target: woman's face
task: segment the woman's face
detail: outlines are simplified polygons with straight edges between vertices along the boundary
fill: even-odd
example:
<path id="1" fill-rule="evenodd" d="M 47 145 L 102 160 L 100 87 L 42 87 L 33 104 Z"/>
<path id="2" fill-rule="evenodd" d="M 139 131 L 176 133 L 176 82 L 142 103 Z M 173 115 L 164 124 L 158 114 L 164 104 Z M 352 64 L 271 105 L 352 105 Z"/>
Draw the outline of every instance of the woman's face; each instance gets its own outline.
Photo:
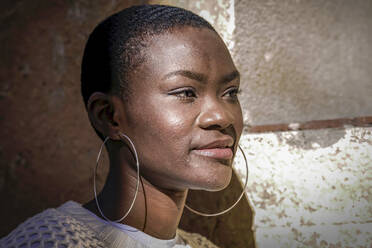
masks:
<path id="1" fill-rule="evenodd" d="M 212 30 L 187 27 L 174 30 L 168 33 L 152 37 L 145 51 L 146 60 L 130 74 L 129 86 L 131 92 L 128 101 L 124 103 L 124 115 L 125 125 L 122 129 L 133 141 L 139 155 L 141 175 L 154 185 L 166 189 L 175 190 L 192 189 L 219 190 L 227 186 L 230 181 L 232 170 L 232 162 L 242 130 L 243 125 L 241 108 L 237 96 L 239 85 L 239 74 L 224 43 Z"/>

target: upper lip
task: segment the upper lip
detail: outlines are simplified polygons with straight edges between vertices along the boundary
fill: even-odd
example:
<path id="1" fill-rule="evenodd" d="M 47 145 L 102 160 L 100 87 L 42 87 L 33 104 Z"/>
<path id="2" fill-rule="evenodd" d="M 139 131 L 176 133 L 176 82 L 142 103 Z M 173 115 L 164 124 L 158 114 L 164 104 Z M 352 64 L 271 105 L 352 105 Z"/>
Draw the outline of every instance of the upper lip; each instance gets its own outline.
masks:
<path id="1" fill-rule="evenodd" d="M 206 144 L 202 144 L 196 147 L 195 149 L 198 150 L 205 149 L 222 148 L 232 148 L 233 144 L 234 146 L 234 142 L 233 138 L 229 137 L 230 138 L 226 138 L 214 140 L 213 141 Z"/>

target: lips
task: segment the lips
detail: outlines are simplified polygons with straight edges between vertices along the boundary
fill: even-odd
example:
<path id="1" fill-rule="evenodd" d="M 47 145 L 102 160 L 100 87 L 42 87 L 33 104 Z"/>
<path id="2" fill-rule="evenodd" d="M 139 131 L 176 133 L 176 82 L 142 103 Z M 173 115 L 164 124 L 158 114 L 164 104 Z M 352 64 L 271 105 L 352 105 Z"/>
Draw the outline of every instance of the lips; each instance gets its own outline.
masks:
<path id="1" fill-rule="evenodd" d="M 232 159 L 233 155 L 233 147 L 234 141 L 231 137 L 226 139 L 219 140 L 215 140 L 207 144 L 198 146 L 192 150 L 193 152 L 194 153 L 198 155 L 216 159 Z"/>

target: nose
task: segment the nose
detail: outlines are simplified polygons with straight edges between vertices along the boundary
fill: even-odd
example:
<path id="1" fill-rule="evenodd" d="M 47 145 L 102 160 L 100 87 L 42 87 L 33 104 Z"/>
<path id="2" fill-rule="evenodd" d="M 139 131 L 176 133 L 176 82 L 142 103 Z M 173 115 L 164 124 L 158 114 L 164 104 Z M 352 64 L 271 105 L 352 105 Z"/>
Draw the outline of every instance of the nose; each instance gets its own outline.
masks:
<path id="1" fill-rule="evenodd" d="M 218 101 L 218 98 L 213 100 L 207 101 L 204 103 L 200 113 L 197 120 L 199 127 L 205 129 L 212 130 L 210 129 L 222 130 L 230 126 L 234 123 L 234 116 L 228 107 L 226 103 L 222 101 Z"/>

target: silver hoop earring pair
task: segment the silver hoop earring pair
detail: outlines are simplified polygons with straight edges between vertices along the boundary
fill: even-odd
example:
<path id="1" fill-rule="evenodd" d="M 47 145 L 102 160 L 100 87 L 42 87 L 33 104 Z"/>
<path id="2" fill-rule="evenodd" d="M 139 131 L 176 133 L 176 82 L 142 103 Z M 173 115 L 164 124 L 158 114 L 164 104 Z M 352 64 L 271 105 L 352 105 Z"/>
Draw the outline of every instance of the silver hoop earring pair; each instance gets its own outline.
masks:
<path id="1" fill-rule="evenodd" d="M 120 219 L 116 220 L 109 220 L 104 214 L 99 204 L 97 196 L 96 185 L 96 175 L 100 157 L 105 143 L 110 139 L 107 136 L 102 144 L 97 157 L 95 170 L 94 171 L 94 195 L 97 207 L 100 213 L 105 220 L 109 222 L 116 222 L 116 223 L 120 222 L 126 218 L 132 209 L 134 205 L 138 193 L 140 180 L 139 167 L 139 161 L 137 152 L 135 147 L 133 143 L 129 137 L 122 133 L 119 133 L 119 135 L 122 139 L 125 138 L 130 144 L 133 150 L 136 162 L 137 172 L 137 178 L 136 191 L 132 202 L 128 210 Z M 185 204 L 185 207 L 192 212 L 199 215 L 209 217 L 214 216 L 218 216 L 224 214 L 228 212 L 235 207 L 244 195 L 247 186 L 248 178 L 248 165 L 246 157 L 244 152 L 242 148 L 238 146 L 243 155 L 245 161 L 246 169 L 246 178 L 244 186 L 242 192 L 236 202 L 226 209 L 220 212 L 212 214 L 204 213 L 198 211 L 193 209 Z"/>

